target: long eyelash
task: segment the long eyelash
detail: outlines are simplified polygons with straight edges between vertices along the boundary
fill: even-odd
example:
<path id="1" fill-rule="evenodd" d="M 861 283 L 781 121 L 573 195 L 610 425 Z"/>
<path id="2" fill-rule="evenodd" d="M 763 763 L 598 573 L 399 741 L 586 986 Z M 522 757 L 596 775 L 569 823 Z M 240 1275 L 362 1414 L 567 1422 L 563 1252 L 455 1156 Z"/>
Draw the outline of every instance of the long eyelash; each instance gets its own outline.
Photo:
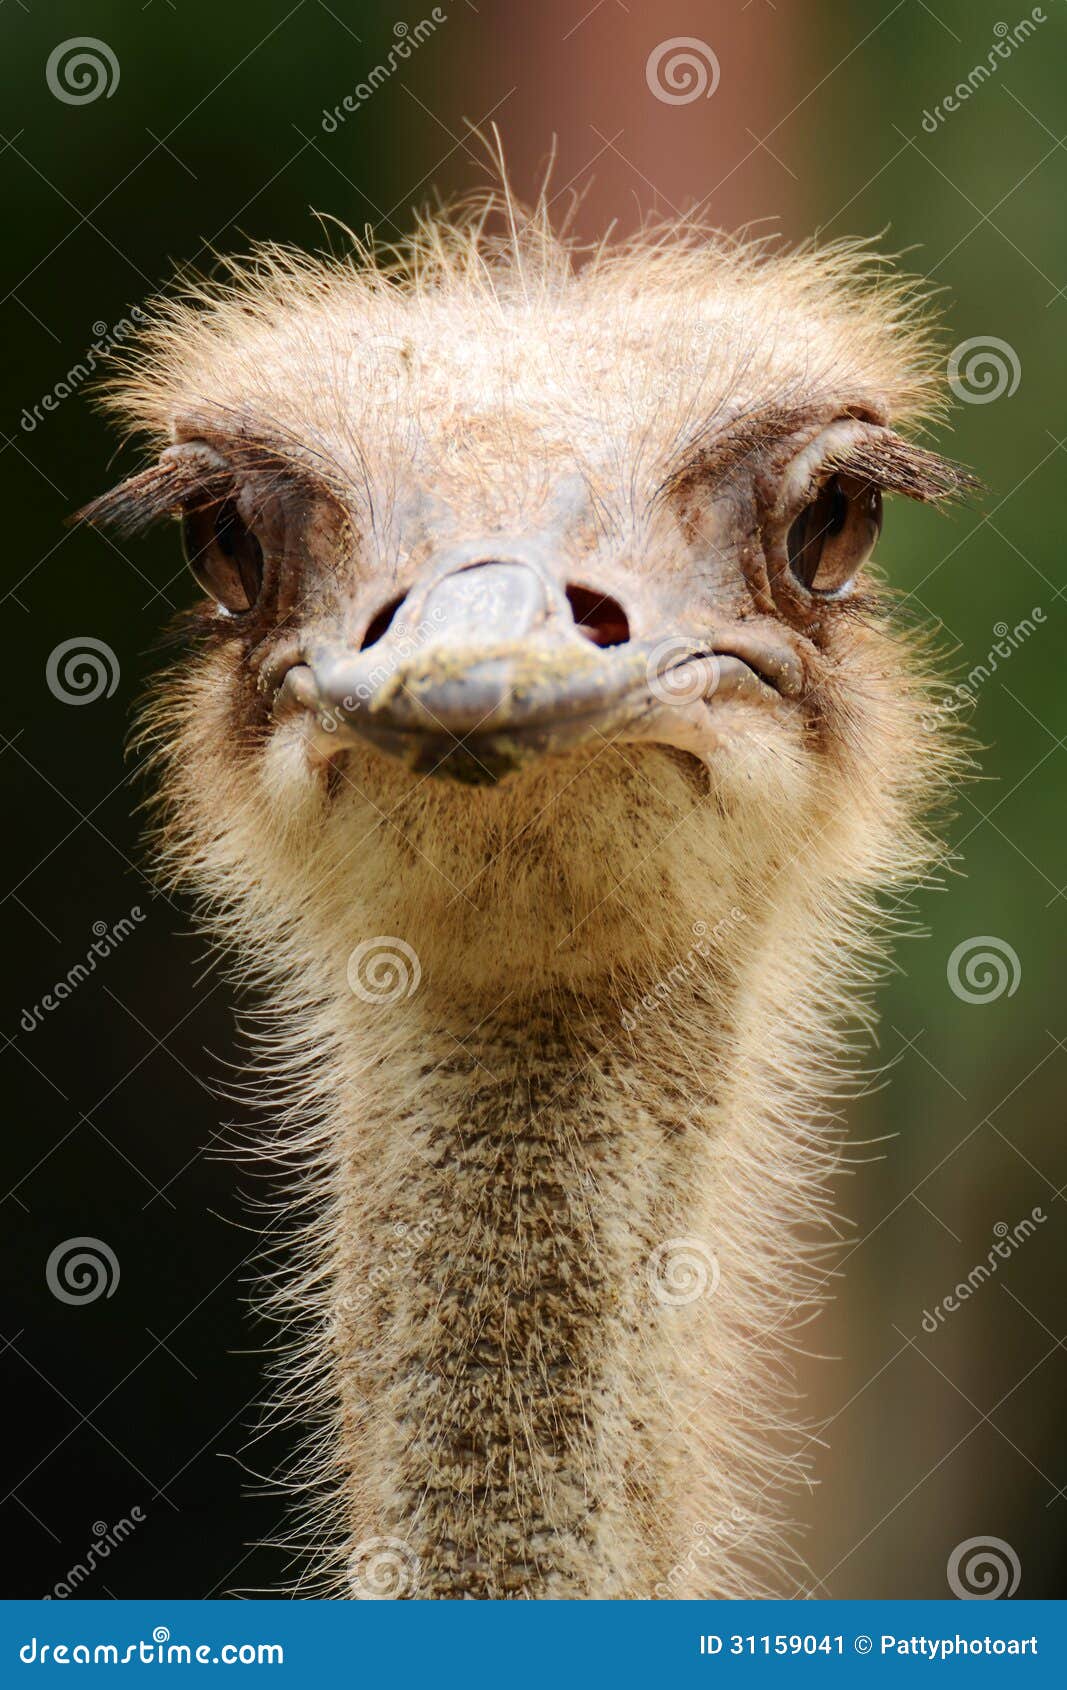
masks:
<path id="1" fill-rule="evenodd" d="M 72 523 L 113 527 L 123 537 L 130 537 L 145 530 L 158 521 L 178 513 L 188 513 L 203 505 L 213 504 L 231 494 L 234 488 L 234 474 L 227 465 L 211 466 L 202 458 L 175 454 L 160 461 L 101 495 L 80 509 L 68 520 Z"/>
<path id="2" fill-rule="evenodd" d="M 158 462 L 95 499 L 71 516 L 70 522 L 113 526 L 124 538 L 137 534 L 167 516 L 185 515 L 234 495 L 240 483 L 249 475 L 283 477 L 304 488 L 310 496 L 324 496 L 339 502 L 341 479 L 326 456 L 305 443 L 294 443 L 286 449 L 280 444 L 224 437 L 224 451 L 219 452 L 208 442 L 191 441 L 166 449 Z"/>
<path id="3" fill-rule="evenodd" d="M 890 492 L 894 492 L 924 503 L 947 504 L 981 490 L 982 482 L 964 466 L 909 442 L 887 429 L 870 438 L 852 445 L 826 461 L 825 470 L 853 475 Z"/>

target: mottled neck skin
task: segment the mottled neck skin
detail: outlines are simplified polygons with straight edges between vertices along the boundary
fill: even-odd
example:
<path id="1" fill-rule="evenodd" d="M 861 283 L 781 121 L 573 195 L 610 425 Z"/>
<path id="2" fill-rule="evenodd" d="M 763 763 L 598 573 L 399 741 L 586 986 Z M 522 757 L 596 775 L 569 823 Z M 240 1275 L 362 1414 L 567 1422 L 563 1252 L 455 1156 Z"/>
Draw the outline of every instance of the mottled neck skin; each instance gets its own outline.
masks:
<path id="1" fill-rule="evenodd" d="M 725 1025 L 714 1003 L 688 985 L 646 1019 L 559 996 L 490 1013 L 420 999 L 373 1013 L 391 1022 L 388 1055 L 366 1028 L 343 1118 L 333 1123 L 345 1146 L 339 1173 L 334 1305 L 350 1584 L 382 1594 L 452 1598 L 623 1598 L 738 1594 L 751 1588 L 733 1565 L 732 1546 L 755 1530 L 753 1486 L 742 1483 L 749 1456 L 734 1447 L 755 1429 L 727 1331 L 738 1249 L 719 1209 L 730 1158 L 730 1129 L 723 1115 Z M 696 1015 L 705 1033 L 699 1074 L 678 1057 L 675 1039 L 684 1015 L 689 1049 Z M 739 1427 L 719 1436 L 719 1416 L 735 1417 Z"/>

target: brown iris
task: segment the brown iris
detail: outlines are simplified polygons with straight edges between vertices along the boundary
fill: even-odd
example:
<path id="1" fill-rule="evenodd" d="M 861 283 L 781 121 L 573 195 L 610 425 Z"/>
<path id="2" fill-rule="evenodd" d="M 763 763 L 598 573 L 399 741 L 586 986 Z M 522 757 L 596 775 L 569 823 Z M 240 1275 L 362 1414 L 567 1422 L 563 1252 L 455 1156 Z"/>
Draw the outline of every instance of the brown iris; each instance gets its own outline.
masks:
<path id="1" fill-rule="evenodd" d="M 882 527 L 882 500 L 880 488 L 856 477 L 838 472 L 823 485 L 815 499 L 800 512 L 789 529 L 787 545 L 790 567 L 798 581 L 811 592 L 833 594 L 843 591 L 872 553 Z"/>
<path id="2" fill-rule="evenodd" d="M 219 504 L 188 513 L 181 523 L 186 561 L 201 587 L 229 612 L 238 613 L 250 610 L 256 603 L 262 586 L 263 556 L 259 542 L 240 516 L 233 500 L 226 500 Z"/>

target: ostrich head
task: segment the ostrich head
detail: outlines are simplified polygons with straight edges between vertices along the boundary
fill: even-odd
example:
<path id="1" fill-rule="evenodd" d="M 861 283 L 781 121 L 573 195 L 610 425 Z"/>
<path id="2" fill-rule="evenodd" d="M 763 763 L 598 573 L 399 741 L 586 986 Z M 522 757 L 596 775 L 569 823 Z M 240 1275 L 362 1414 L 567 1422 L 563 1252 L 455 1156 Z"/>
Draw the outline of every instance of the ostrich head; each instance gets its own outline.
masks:
<path id="1" fill-rule="evenodd" d="M 205 598 L 191 619 L 194 654 L 172 676 L 161 721 L 177 852 L 227 910 L 253 908 L 279 931 L 300 928 L 328 967 L 369 935 L 403 935 L 438 983 L 585 982 L 677 944 L 707 914 L 770 896 L 787 863 L 811 883 L 884 878 L 933 763 L 919 726 L 910 642 L 889 628 L 872 562 L 886 493 L 939 502 L 961 487 L 960 471 L 896 432 L 937 408 L 933 357 L 907 289 L 855 247 L 777 257 L 718 238 L 666 236 L 577 265 L 540 216 L 506 242 L 492 242 L 482 224 L 426 227 L 403 263 L 320 264 L 271 251 L 230 280 L 168 305 L 113 391 L 120 411 L 158 447 L 157 462 L 89 507 L 87 517 L 132 529 L 166 512 L 181 517 L 186 556 Z"/>
<path id="2" fill-rule="evenodd" d="M 403 258 L 318 263 L 274 251 L 167 305 L 112 387 L 121 415 L 151 440 L 155 460 L 84 513 L 130 531 L 168 513 L 181 519 L 187 560 L 205 595 L 144 728 L 162 766 L 164 851 L 270 991 L 275 1043 L 262 1084 L 279 1148 L 303 1214 L 310 1184 L 325 1182 L 286 1303 L 310 1334 L 288 1377 L 289 1398 L 323 1414 L 306 1471 L 330 1494 L 332 1590 L 363 1544 L 400 1543 L 428 1595 L 754 1594 L 767 1587 L 727 1558 L 707 1573 L 691 1545 L 743 1506 L 749 1566 L 780 1568 L 773 1453 L 787 1433 L 769 1334 L 793 1320 L 815 1289 L 806 1226 L 822 1214 L 834 1143 L 820 1112 L 843 1052 L 839 1022 L 864 1001 L 875 888 L 905 882 L 928 857 L 920 818 L 945 769 L 937 738 L 922 730 L 923 663 L 872 563 L 886 494 L 944 502 L 967 482 L 963 472 L 906 437 L 938 404 L 937 360 L 912 293 L 854 246 L 782 256 L 698 233 L 670 232 L 579 262 L 538 214 L 496 242 L 482 219 L 427 225 Z M 723 1284 L 713 1300 L 651 1293 L 665 1251 L 713 1240 Z"/>

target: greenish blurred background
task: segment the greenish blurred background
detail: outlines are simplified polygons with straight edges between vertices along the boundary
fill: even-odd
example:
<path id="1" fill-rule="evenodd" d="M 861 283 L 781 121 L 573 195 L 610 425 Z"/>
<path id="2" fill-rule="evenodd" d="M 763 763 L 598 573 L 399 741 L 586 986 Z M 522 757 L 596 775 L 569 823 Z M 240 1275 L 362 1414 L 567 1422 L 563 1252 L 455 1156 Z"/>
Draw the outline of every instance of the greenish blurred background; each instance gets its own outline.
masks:
<path id="1" fill-rule="evenodd" d="M 153 0 L 141 5 L 10 0 L 1 13 L 2 132 L 5 568 L 3 921 L 5 925 L 4 1396 L 13 1424 L 4 1459 L 5 1540 L 15 1553 L 4 1594 L 44 1595 L 133 1509 L 136 1531 L 78 1587 L 78 1595 L 203 1595 L 269 1584 L 285 1556 L 246 1544 L 275 1527 L 277 1502 L 254 1491 L 281 1451 L 252 1441 L 263 1335 L 246 1310 L 253 1244 L 237 1169 L 208 1151 L 221 1111 L 204 1082 L 235 1058 L 231 994 L 188 931 L 188 912 L 146 880 L 134 809 L 144 790 L 121 745 L 163 623 L 194 595 L 169 532 L 131 546 L 63 528 L 64 517 L 129 465 L 69 373 L 174 271 L 261 239 L 341 247 L 338 223 L 399 239 L 414 205 L 486 185 L 487 154 L 468 126 L 499 123 L 519 195 L 532 197 L 556 136 L 552 192 L 585 236 L 698 203 L 712 221 L 802 235 L 877 234 L 944 291 L 945 351 L 979 340 L 989 356 L 960 353 L 955 432 L 939 443 L 977 468 L 989 492 L 954 518 L 892 507 L 881 555 L 912 612 L 939 630 L 971 692 L 982 776 L 959 797 L 953 872 L 916 902 L 926 936 L 903 944 L 883 998 L 882 1086 L 851 1111 L 856 1161 L 840 1182 L 848 1243 L 834 1303 L 809 1334 L 820 1360 L 799 1369 L 812 1421 L 831 1421 L 802 1507 L 813 1594 L 934 1597 L 949 1594 L 946 1567 L 961 1542 L 992 1538 L 1021 1596 L 1064 1595 L 1064 1108 L 1064 571 L 1059 531 L 1067 431 L 1061 402 L 1067 295 L 1064 0 L 1016 13 L 995 0 L 756 0 L 625 8 L 616 0 L 454 0 L 434 11 L 320 0 Z M 106 1240 L 122 1267 L 115 1295 L 75 1308 L 50 1295 L 43 1270 L 57 1241 L 83 1236 Z M 108 692 L 72 707 L 48 688 L 48 659 L 64 641 L 103 641 Z M 702 41 L 710 93 L 666 102 L 650 87 L 650 54 L 678 36 Z M 105 965 L 55 1012 L 33 1016 L 44 992 L 124 917 L 132 926 Z M 405 41 L 409 54 L 342 123 L 325 118 Z M 951 989 L 952 956 L 977 950 L 1000 963 L 963 981 L 975 1002 Z M 1004 1237 L 996 1269 L 948 1312 L 944 1301 Z M 83 36 L 98 65 L 63 82 L 70 43 Z M 1038 1208 L 1043 1217 L 1017 1245 L 1013 1229 Z"/>

